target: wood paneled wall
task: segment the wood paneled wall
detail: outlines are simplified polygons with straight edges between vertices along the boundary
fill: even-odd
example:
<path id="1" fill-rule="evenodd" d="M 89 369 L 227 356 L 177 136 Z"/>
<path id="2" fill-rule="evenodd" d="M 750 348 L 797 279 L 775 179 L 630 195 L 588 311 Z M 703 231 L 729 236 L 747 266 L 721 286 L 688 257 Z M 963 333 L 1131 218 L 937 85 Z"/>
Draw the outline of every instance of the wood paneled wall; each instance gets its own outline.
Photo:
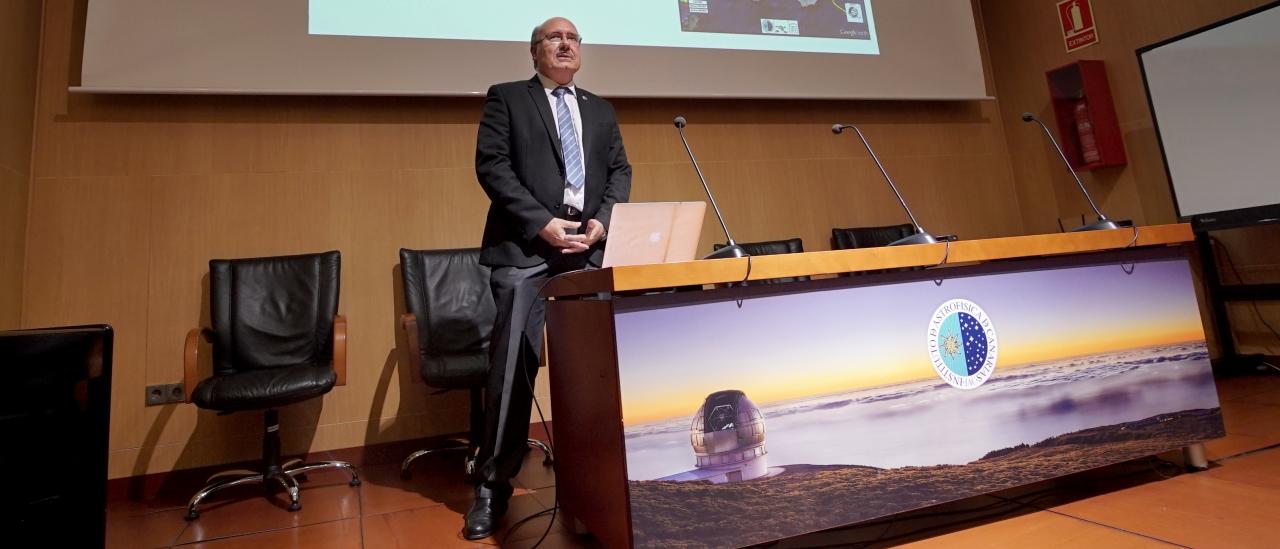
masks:
<path id="1" fill-rule="evenodd" d="M 32 131 L 42 4 L 42 0 L 14 0 L 0 3 L 0 21 L 4 22 L 5 30 L 0 35 L 0 329 L 16 328 L 20 326 L 29 181 L 31 177 Z"/>
<path id="2" fill-rule="evenodd" d="M 1176 216 L 1135 52 L 1139 48 L 1192 30 L 1264 4 L 1270 0 L 1188 0 L 1168 3 L 1156 0 L 1093 0 L 1092 5 L 1101 42 L 1069 54 L 1065 51 L 1054 0 L 981 0 L 988 47 L 1024 225 L 1030 233 L 1057 231 L 1057 218 L 1077 220 L 1090 209 L 1039 128 L 1022 122 L 1018 114 L 1027 110 L 1048 121 L 1053 119 L 1044 72 L 1080 59 L 1104 60 L 1129 161 L 1127 166 L 1080 174 L 1107 216 L 1141 224 L 1174 223 Z M 1280 281 L 1280 225 L 1241 230 L 1215 232 L 1232 256 L 1239 277 L 1250 282 Z M 1255 311 L 1253 303 L 1233 303 L 1231 316 L 1242 352 L 1280 353 L 1280 342 L 1259 320 L 1258 314 L 1280 329 L 1280 303 L 1263 303 Z M 1226 262 L 1220 261 L 1225 282 L 1236 282 L 1237 275 Z"/>
<path id="3" fill-rule="evenodd" d="M 401 361 L 396 328 L 399 297 L 395 271 L 399 247 L 426 248 L 477 246 L 488 201 L 474 179 L 473 154 L 480 98 L 93 96 L 67 94 L 81 46 L 74 1 L 50 0 L 47 7 L 31 196 L 23 322 L 27 327 L 105 321 L 116 327 L 110 473 L 111 478 L 253 458 L 260 454 L 260 415 L 240 413 L 219 418 L 188 405 L 143 407 L 144 385 L 180 381 L 184 331 L 207 321 L 207 260 L 217 257 L 242 257 L 340 249 L 343 253 L 341 311 L 349 318 L 349 382 L 322 399 L 283 410 L 285 451 L 322 450 L 462 431 L 466 425 L 465 394 L 431 395 Z M 670 121 L 678 113 L 690 119 L 687 134 L 738 241 L 802 237 L 808 249 L 827 249 L 831 227 L 901 223 L 905 218 L 866 152 L 851 135 L 832 136 L 832 122 L 859 122 L 927 229 L 973 239 L 1024 233 L 996 102 L 909 102 L 620 100 L 615 103 L 634 170 L 633 201 L 702 200 L 702 192 Z M 721 238 L 718 225 L 708 217 L 701 246 L 704 251 Z M 546 397 L 545 374 L 537 392 Z"/>

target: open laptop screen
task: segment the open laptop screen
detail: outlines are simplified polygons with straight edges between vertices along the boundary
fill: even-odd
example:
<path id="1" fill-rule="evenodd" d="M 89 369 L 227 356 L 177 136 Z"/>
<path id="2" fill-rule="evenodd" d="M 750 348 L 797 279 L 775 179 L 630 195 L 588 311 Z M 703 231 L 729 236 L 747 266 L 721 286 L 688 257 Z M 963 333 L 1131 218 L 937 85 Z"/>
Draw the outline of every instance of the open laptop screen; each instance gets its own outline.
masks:
<path id="1" fill-rule="evenodd" d="M 667 202 L 621 203 L 614 205 L 611 218 L 602 267 L 637 265 L 689 261 L 695 258 L 707 203 L 699 201 L 685 202 Z"/>

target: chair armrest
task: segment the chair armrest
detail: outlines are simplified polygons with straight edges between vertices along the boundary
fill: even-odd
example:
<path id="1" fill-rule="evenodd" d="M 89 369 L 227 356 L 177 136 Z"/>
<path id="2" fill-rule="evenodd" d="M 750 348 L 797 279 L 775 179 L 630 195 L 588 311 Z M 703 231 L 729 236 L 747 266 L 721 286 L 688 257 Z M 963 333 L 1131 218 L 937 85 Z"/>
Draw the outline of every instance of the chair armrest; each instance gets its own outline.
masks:
<path id="1" fill-rule="evenodd" d="M 200 340 L 202 336 L 205 341 L 211 341 L 212 332 L 207 329 L 196 328 L 190 330 L 186 336 L 184 350 L 184 375 L 183 379 L 185 399 L 186 404 L 192 402 L 192 395 L 199 382 L 198 367 L 198 357 Z"/>
<path id="2" fill-rule="evenodd" d="M 336 315 L 334 320 L 333 335 L 333 365 L 336 375 L 336 386 L 345 386 L 347 374 L 346 364 L 347 360 L 347 321 L 343 315 Z"/>
<path id="3" fill-rule="evenodd" d="M 415 314 L 407 313 L 401 316 L 401 327 L 404 333 L 409 352 L 409 364 L 415 373 L 415 377 L 419 377 L 421 370 L 421 351 L 419 341 L 419 330 Z"/>

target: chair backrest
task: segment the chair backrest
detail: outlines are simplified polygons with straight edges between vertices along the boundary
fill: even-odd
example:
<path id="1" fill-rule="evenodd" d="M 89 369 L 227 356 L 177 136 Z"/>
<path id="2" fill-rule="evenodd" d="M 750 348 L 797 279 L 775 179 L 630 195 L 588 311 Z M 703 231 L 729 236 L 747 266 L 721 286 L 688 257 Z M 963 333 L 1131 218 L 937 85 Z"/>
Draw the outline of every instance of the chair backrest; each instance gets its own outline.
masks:
<path id="1" fill-rule="evenodd" d="M 833 228 L 831 240 L 832 248 L 837 250 L 842 249 L 880 247 L 909 236 L 915 233 L 914 226 L 908 223 L 896 225 L 849 228 Z"/>
<path id="2" fill-rule="evenodd" d="M 216 259 L 210 261 L 210 304 L 213 339 L 214 375 L 222 375 L 246 370 L 267 369 L 307 363 L 328 364 L 333 360 L 333 325 L 338 306 L 340 279 L 340 252 L 331 251 L 322 253 L 288 256 L 241 259 Z"/>
<path id="3" fill-rule="evenodd" d="M 801 238 L 790 238 L 790 239 L 744 243 L 738 243 L 748 255 L 755 256 L 796 253 L 803 253 L 803 244 Z M 785 277 L 752 281 L 748 284 L 771 284 L 810 280 L 810 276 L 800 276 L 798 277 Z M 725 245 L 716 243 L 713 248 L 718 250 Z"/>
<path id="4" fill-rule="evenodd" d="M 490 286 L 490 268 L 479 264 L 480 248 L 438 250 L 400 250 L 405 309 L 416 317 L 419 354 L 422 362 L 421 376 L 428 385 L 443 388 L 469 388 L 484 384 L 488 374 L 488 345 L 496 314 L 496 309 Z"/>

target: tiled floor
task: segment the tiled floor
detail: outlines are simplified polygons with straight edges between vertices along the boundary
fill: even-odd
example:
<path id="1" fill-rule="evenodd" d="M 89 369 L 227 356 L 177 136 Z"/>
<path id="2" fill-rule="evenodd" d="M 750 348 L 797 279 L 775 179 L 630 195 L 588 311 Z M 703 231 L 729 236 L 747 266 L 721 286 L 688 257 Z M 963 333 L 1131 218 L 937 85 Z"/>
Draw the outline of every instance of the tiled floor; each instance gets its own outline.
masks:
<path id="1" fill-rule="evenodd" d="M 1164 460 L 1141 460 L 1019 490 L 976 498 L 839 531 L 821 533 L 769 545 L 777 549 L 797 547 L 1066 547 L 1110 548 L 1149 547 L 1280 547 L 1280 375 L 1225 378 L 1218 383 L 1229 436 L 1206 444 L 1211 469 L 1189 474 Z M 469 543 L 458 534 L 471 491 L 461 480 L 459 458 L 432 456 L 416 461 L 412 479 L 400 479 L 397 463 L 366 465 L 360 469 L 364 482 L 359 488 L 348 487 L 344 473 L 331 471 L 315 473 L 303 485 L 303 509 L 293 514 L 284 510 L 281 495 L 273 502 L 251 495 L 253 487 L 208 502 L 199 521 L 185 522 L 183 500 L 175 496 L 115 501 L 108 509 L 108 548 L 206 547 L 211 548 L 402 548 L 533 547 L 547 529 L 551 517 L 545 515 L 512 529 L 509 522 L 551 508 L 555 503 L 554 474 L 532 454 L 519 478 L 506 525 L 494 538 Z M 598 548 L 594 538 L 575 536 L 555 524 L 540 548 Z"/>

